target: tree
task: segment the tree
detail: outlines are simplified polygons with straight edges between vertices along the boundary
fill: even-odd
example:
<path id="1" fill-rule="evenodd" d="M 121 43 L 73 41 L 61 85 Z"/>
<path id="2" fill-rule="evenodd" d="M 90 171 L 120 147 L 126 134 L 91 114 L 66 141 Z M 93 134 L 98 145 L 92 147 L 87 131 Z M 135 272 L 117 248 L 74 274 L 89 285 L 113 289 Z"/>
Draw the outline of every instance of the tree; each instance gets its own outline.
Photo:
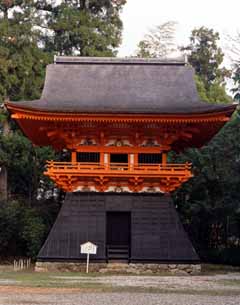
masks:
<path id="1" fill-rule="evenodd" d="M 195 149 L 190 149 L 180 156 L 174 155 L 174 162 L 192 161 L 194 177 L 188 182 L 184 184 L 182 188 L 176 191 L 174 197 L 184 223 L 199 253 L 203 259 L 212 261 L 239 264 L 240 240 L 240 196 L 239 192 L 240 174 L 240 159 L 239 154 L 240 148 L 240 144 L 238 140 L 240 135 L 239 128 L 239 117 L 235 116 L 213 139 L 210 143 L 199 150 Z M 238 241 L 233 245 L 232 240 Z"/>
<path id="2" fill-rule="evenodd" d="M 206 89 L 203 82 L 199 76 L 197 74 L 195 77 L 195 81 L 198 93 L 201 100 L 210 103 L 227 103 L 232 102 L 232 98 L 226 93 L 226 89 L 224 84 L 220 85 L 219 83 L 212 83 L 208 89 Z"/>
<path id="3" fill-rule="evenodd" d="M 233 73 L 232 77 L 234 84 L 234 89 L 233 87 L 232 92 L 234 95 L 234 99 L 237 99 L 235 100 L 240 101 L 240 32 L 236 32 L 238 33 L 234 36 L 228 36 L 229 46 L 228 44 L 228 49 L 231 61 L 232 61 L 233 65 Z"/>
<path id="4" fill-rule="evenodd" d="M 0 257 L 8 258 L 12 256 L 30 256 L 35 258 L 53 223 L 59 210 L 59 206 L 52 200 L 45 201 L 44 203 L 40 201 L 36 207 L 29 207 L 24 201 L 18 200 L 10 200 L 6 203 L 1 202 L 0 207 Z"/>
<path id="5" fill-rule="evenodd" d="M 201 27 L 201 28 L 193 30 L 190 39 L 190 44 L 186 47 L 182 49 L 190 51 L 190 53 L 188 58 L 189 62 L 194 68 L 197 74 L 202 81 L 207 90 L 213 83 L 217 83 L 220 85 L 224 83 L 225 77 L 230 76 L 229 71 L 225 68 L 220 67 L 224 59 L 224 55 L 221 49 L 218 45 L 219 38 L 219 33 L 214 31 L 213 29 L 209 29 L 205 27 Z"/>
<path id="6" fill-rule="evenodd" d="M 51 62 L 54 54 L 68 55 L 101 56 L 112 56 L 116 54 L 116 50 L 121 40 L 122 23 L 119 14 L 126 1 L 122 0 L 55 1 L 43 0 L 6 0 L 0 2 L 0 106 L 7 99 L 16 101 L 21 100 L 32 100 L 40 97 L 43 85 L 46 65 Z M 33 147 L 29 140 L 24 136 L 15 123 L 11 121 L 5 110 L 1 106 L 0 111 L 0 166 L 8 171 L 8 191 L 9 195 L 7 201 L 0 194 L 0 255 L 28 255 L 35 256 L 55 219 L 63 198 L 62 193 L 57 191 L 53 183 L 43 175 L 46 160 L 57 159 L 61 157 L 54 153 L 50 147 L 40 148 Z"/>
<path id="7" fill-rule="evenodd" d="M 20 237 L 22 238 L 26 245 L 26 250 L 27 248 L 26 255 L 35 258 L 37 255 L 41 246 L 45 233 L 46 226 L 45 225 L 42 218 L 36 213 L 36 210 L 30 209 L 25 209 L 23 217 L 23 227 L 21 231 L 22 233 Z"/>
<path id="8" fill-rule="evenodd" d="M 231 103 L 233 98 L 226 93 L 226 89 L 225 84 L 219 84 L 218 82 L 214 82 L 216 83 L 211 84 L 208 91 L 207 92 L 208 101 L 211 103 Z"/>
<path id="9" fill-rule="evenodd" d="M 0 162 L 1 166 L 5 166 L 8 172 L 9 182 L 9 190 L 11 194 L 14 194 L 14 197 L 26 198 L 26 200 L 31 205 L 37 198 L 39 187 L 43 188 L 43 184 L 47 184 L 47 189 L 50 190 L 53 188 L 52 183 L 47 181 L 49 180 L 43 176 L 44 167 L 46 160 L 55 158 L 54 152 L 49 147 L 41 148 L 34 148 L 28 139 L 22 136 L 21 132 L 18 131 L 6 136 L 0 134 Z"/>
<path id="10" fill-rule="evenodd" d="M 30 7 L 26 6 L 24 1 L 7 1 L 1 4 L 0 9 L 2 13 L 0 16 L 0 54 L 0 76 L 1 80 L 0 89 L 0 104 L 8 97 L 12 100 L 30 99 L 39 98 L 44 80 L 45 67 L 49 59 L 49 55 L 43 52 L 38 46 L 38 33 L 32 30 L 33 22 Z M 25 137 L 20 132 L 16 131 L 16 126 L 13 122 L 14 131 L 10 131 L 11 125 L 9 121 L 9 116 L 5 111 L 1 104 L 0 115 L 0 166 L 7 171 L 9 191 L 15 194 L 27 197 L 30 203 L 36 194 L 37 182 L 33 179 L 40 178 L 40 173 L 33 172 L 37 165 L 35 158 L 35 151 Z M 33 180 L 36 182 L 32 185 Z"/>
<path id="11" fill-rule="evenodd" d="M 17 201 L 13 201 L 6 204 L 0 204 L 0 256 L 2 256 L 7 253 L 16 253 L 17 249 L 19 250 L 19 245 L 18 240 L 19 242 L 20 220 L 22 215 L 20 205 Z"/>
<path id="12" fill-rule="evenodd" d="M 239 103 L 240 101 L 240 62 L 237 64 L 236 62 L 235 67 L 233 74 L 233 79 L 235 87 L 232 90 L 232 91 L 234 94 L 234 99 L 236 99 Z"/>
<path id="13" fill-rule="evenodd" d="M 170 55 L 178 50 L 175 39 L 175 35 L 177 22 L 173 21 L 168 21 L 168 22 L 161 24 L 150 30 L 148 34 L 145 35 L 144 39 L 139 42 L 137 52 L 137 57 L 151 57 L 155 58 L 159 57 L 162 58 L 166 57 Z"/>
<path id="14" fill-rule="evenodd" d="M 36 0 L 6 0 L 0 2 L 0 104 L 7 98 L 17 101 L 27 99 L 34 99 L 39 98 L 42 90 L 45 72 L 45 68 L 48 63 L 52 62 L 53 54 L 91 56 L 114 56 L 121 40 L 122 23 L 120 17 L 121 10 L 126 1 L 124 0 L 77 0 L 73 1 L 65 0 L 60 1 Z"/>
<path id="15" fill-rule="evenodd" d="M 196 176 L 175 193 L 175 201 L 186 227 L 202 259 L 209 261 L 230 263 L 234 264 L 239 263 L 239 260 L 233 258 L 238 256 L 240 248 L 235 248 L 230 245 L 231 238 L 237 238 L 240 242 L 239 225 L 239 195 L 237 191 L 237 186 L 239 182 L 239 167 L 238 163 L 239 155 L 239 144 L 237 139 L 239 138 L 238 117 L 235 116 L 232 122 L 228 123 L 210 143 L 199 150 L 195 149 L 190 149 L 180 156 L 175 156 L 180 161 L 191 160 L 193 164 L 193 172 Z M 201 99 L 207 102 L 227 103 L 232 100 L 226 93 L 224 80 L 228 73 L 226 69 L 219 67 L 222 63 L 224 55 L 221 50 L 217 45 L 219 35 L 212 30 L 203 27 L 192 32 L 191 43 L 186 49 L 190 50 L 189 61 L 196 71 L 196 83 L 199 95 Z"/>
<path id="16" fill-rule="evenodd" d="M 196 83 L 198 91 L 200 96 L 204 101 L 218 103 L 227 103 L 232 101 L 232 98 L 226 93 L 225 82 L 225 78 L 231 75 L 230 71 L 225 68 L 221 67 L 224 57 L 224 55 L 220 47 L 218 47 L 219 33 L 215 32 L 211 29 L 201 27 L 201 28 L 193 30 L 190 39 L 190 45 L 181 49 L 189 52 L 188 60 L 195 70 L 196 74 Z"/>
<path id="17" fill-rule="evenodd" d="M 1 79 L 0 90 L 0 103 L 6 98 L 10 98 L 11 100 L 32 99 L 38 98 L 40 95 L 43 83 L 46 64 L 50 61 L 50 57 L 39 48 L 39 43 L 40 33 L 36 30 L 34 12 L 33 1 L 15 1 L 7 0 L 1 2 L 0 9 L 0 75 Z"/>
<path id="18" fill-rule="evenodd" d="M 51 6 L 46 2 L 38 1 L 37 9 L 45 11 L 44 18 L 48 21 L 46 22 L 48 30 L 43 38 L 43 42 L 46 50 L 65 55 L 96 56 L 112 56 L 116 54 L 116 49 L 119 45 L 121 41 L 122 23 L 119 13 L 127 0 L 77 0 L 73 1 L 63 0 L 59 5 Z"/>
<path id="19" fill-rule="evenodd" d="M 11 87 L 11 78 L 12 78 L 10 74 L 11 67 L 11 63 L 9 59 L 7 58 L 6 54 L 3 53 L 7 52 L 0 47 L 0 89 L 0 104 L 2 104 L 4 100 L 8 95 L 8 93 Z M 2 114 L 1 117 L 2 118 L 3 118 Z M 0 30 L 1 32 L 1 28 Z"/>
<path id="20" fill-rule="evenodd" d="M 239 175 L 240 169 L 239 164 L 239 126 L 238 117 L 235 117 L 234 121 L 229 123 L 211 142 L 200 150 L 196 149 L 190 149 L 181 155 L 172 154 L 173 163 L 182 163 L 191 160 L 193 163 L 193 172 L 196 176 L 174 193 L 174 201 L 179 211 L 185 226 L 196 248 L 202 259 L 228 263 L 240 263 L 238 258 L 240 252 L 240 248 L 234 248 L 230 243 L 230 239 L 235 238 L 240 241 L 240 219 L 239 192 L 237 191 L 239 183 Z M 219 102 L 226 103 L 232 100 L 226 93 L 224 82 L 225 77 L 228 71 L 220 67 L 223 59 L 223 54 L 221 50 L 217 45 L 219 35 L 212 30 L 201 28 L 198 30 L 194 30 L 191 39 L 191 43 L 188 47 L 183 49 L 189 51 L 189 61 L 196 70 L 197 74 L 195 78 L 197 88 L 200 98 L 207 102 Z M 150 40 L 145 41 L 143 40 L 140 44 L 138 56 L 154 57 L 157 53 L 151 50 L 148 44 Z M 230 256 L 228 251 L 232 251 Z"/>

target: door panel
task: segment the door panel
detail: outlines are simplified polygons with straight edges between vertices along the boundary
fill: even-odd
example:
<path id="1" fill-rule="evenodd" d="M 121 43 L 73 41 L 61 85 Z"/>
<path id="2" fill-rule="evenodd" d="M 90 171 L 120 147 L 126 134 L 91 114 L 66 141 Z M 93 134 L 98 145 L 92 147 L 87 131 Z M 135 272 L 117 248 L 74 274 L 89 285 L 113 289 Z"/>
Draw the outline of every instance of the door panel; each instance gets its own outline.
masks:
<path id="1" fill-rule="evenodd" d="M 129 212 L 107 212 L 107 243 L 108 245 L 119 246 L 130 246 L 131 222 L 131 213 Z"/>

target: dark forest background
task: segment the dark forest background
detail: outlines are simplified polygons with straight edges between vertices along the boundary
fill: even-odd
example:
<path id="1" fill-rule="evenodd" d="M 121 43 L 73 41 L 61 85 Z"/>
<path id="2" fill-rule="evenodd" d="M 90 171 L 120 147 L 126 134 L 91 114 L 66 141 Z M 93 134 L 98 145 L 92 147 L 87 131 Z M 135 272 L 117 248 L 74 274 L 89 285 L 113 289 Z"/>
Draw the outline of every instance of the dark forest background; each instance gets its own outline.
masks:
<path id="1" fill-rule="evenodd" d="M 52 62 L 54 55 L 103 56 L 116 56 L 121 41 L 122 25 L 120 14 L 126 0 L 82 0 L 57 2 L 44 0 L 39 1 L 3 0 L 0 4 L 0 102 L 2 106 L 0 110 L 0 191 L 0 253 L 1 257 L 36 256 L 54 221 L 65 195 L 55 188 L 52 182 L 43 175 L 46 160 L 62 158 L 62 154 L 57 154 L 48 147 L 43 148 L 33 147 L 29 141 L 10 118 L 3 105 L 4 101 L 9 99 L 13 101 L 36 99 L 40 97 L 43 86 L 46 65 Z M 183 222 L 202 260 L 210 262 L 240 265 L 240 118 L 237 111 L 231 120 L 214 138 L 210 143 L 199 150 L 191 149 L 180 155 L 173 153 L 169 157 L 175 162 L 189 161 L 193 163 L 194 178 L 172 195 Z M 207 102 L 228 103 L 240 100 L 240 35 L 231 38 L 230 51 L 235 54 L 231 70 L 222 67 L 225 54 L 219 46 L 219 34 L 213 30 L 204 27 L 193 29 L 188 46 L 177 47 L 188 54 L 189 64 L 193 66 L 196 72 L 196 84 L 200 97 Z M 174 22 L 169 22 L 158 26 L 144 37 L 139 43 L 135 56 L 153 57 L 166 56 L 173 51 Z M 226 83 L 232 81 L 232 95 L 227 94 Z M 4 182 L 7 178 L 7 194 L 4 189 Z"/>

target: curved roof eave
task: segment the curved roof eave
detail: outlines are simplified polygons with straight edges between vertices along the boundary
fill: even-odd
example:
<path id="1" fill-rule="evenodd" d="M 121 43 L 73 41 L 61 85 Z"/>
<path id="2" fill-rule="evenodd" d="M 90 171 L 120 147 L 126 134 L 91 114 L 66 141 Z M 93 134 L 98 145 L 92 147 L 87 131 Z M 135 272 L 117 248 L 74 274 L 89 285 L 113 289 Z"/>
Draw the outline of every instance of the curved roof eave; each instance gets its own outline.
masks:
<path id="1" fill-rule="evenodd" d="M 138 109 L 129 107 L 128 109 L 109 109 L 106 107 L 97 110 L 91 107 L 87 107 L 80 109 L 76 109 L 71 111 L 71 109 L 59 107 L 57 108 L 53 107 L 49 109 L 49 108 L 39 106 L 43 100 L 39 99 L 34 101 L 26 102 L 6 102 L 5 105 L 7 109 L 11 111 L 29 112 L 37 114 L 42 114 L 71 115 L 81 115 L 85 114 L 102 115 L 136 115 L 166 116 L 181 116 L 202 115 L 207 114 L 226 113 L 230 112 L 232 114 L 235 110 L 238 104 L 237 103 L 229 104 L 210 104 L 205 102 L 201 102 L 195 107 L 193 107 L 188 110 L 179 108 L 175 108 L 174 111 L 165 107 L 164 109 L 158 108 L 151 108 L 147 110 L 139 108 Z"/>

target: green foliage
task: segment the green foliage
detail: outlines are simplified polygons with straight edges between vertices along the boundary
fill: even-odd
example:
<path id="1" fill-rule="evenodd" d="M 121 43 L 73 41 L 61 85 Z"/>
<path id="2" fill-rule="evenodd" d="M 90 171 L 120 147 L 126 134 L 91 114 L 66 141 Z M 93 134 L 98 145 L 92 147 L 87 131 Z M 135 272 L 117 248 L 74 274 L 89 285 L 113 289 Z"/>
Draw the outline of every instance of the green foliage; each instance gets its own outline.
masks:
<path id="1" fill-rule="evenodd" d="M 195 79 L 196 85 L 199 96 L 201 99 L 203 101 L 211 103 L 227 103 L 232 102 L 232 98 L 226 93 L 226 89 L 224 84 L 220 84 L 216 82 L 211 84 L 208 88 L 209 89 L 206 89 L 203 82 L 199 76 L 197 75 L 196 74 Z"/>
<path id="2" fill-rule="evenodd" d="M 36 257 L 40 249 L 43 239 L 45 231 L 45 226 L 43 222 L 43 219 L 37 215 L 35 211 L 31 209 L 29 210 L 30 209 L 26 210 L 25 211 L 23 219 L 23 228 L 21 234 L 23 241 L 25 241 L 27 252 L 26 250 L 26 255 L 32 257 Z"/>
<path id="3" fill-rule="evenodd" d="M 83 0 L 79 1 L 68 1 L 64 0 L 58 5 L 46 8 L 47 12 L 47 25 L 53 35 L 46 34 L 43 40 L 47 51 L 53 51 L 63 55 L 97 56 L 112 56 L 116 54 L 116 49 L 119 45 L 121 41 L 122 22 L 119 15 L 122 8 L 126 1 L 124 0 L 115 1 L 111 0 L 103 0 L 99 1 L 93 0 L 87 1 Z"/>
<path id="4" fill-rule="evenodd" d="M 139 42 L 137 52 L 137 57 L 144 58 L 150 58 L 152 57 L 152 53 L 151 55 L 149 48 L 149 44 L 147 43 L 148 42 L 143 40 Z"/>
<path id="5" fill-rule="evenodd" d="M 0 103 L 6 98 L 13 100 L 34 99 L 39 97 L 42 89 L 46 64 L 52 61 L 52 54 L 92 56 L 114 56 L 121 40 L 122 23 L 119 15 L 126 0 L 81 0 L 69 1 L 65 0 L 60 2 L 43 0 L 39 1 L 28 0 L 0 1 Z M 230 262 L 228 254 L 238 250 L 229 242 L 233 239 L 239 241 L 240 223 L 239 189 L 240 175 L 239 119 L 236 115 L 234 120 L 225 127 L 211 143 L 200 150 L 193 149 L 180 156 L 174 156 L 175 161 L 192 160 L 195 177 L 175 193 L 175 202 L 194 243 L 202 257 L 208 259 L 214 255 L 209 252 L 216 252 L 223 262 Z M 57 158 L 50 148 L 34 148 L 15 126 L 10 133 L 6 125 L 6 133 L 0 132 L 0 165 L 5 165 L 8 171 L 10 200 L 6 203 L 0 203 L 0 255 L 29 255 L 34 257 L 39 250 L 58 212 L 60 201 L 51 182 L 43 176 L 45 160 Z M 226 92 L 223 81 L 228 72 L 220 67 L 224 55 L 217 44 L 220 36 L 212 30 L 203 27 L 193 31 L 190 46 L 190 62 L 197 71 L 196 83 L 200 97 L 207 102 L 229 102 Z M 139 56 L 147 57 L 166 56 L 172 47 L 174 32 L 169 28 L 165 28 L 166 31 L 149 33 L 148 39 L 139 42 Z M 236 86 L 235 97 L 239 100 L 239 69 L 235 69 L 234 79 Z M 9 120 L 5 113 L 1 110 L 0 123 L 3 126 Z"/>
<path id="6" fill-rule="evenodd" d="M 116 49 L 121 41 L 122 22 L 119 15 L 126 0 L 101 0 L 59 1 L 7 0 L 0 3 L 0 104 L 6 99 L 15 100 L 32 100 L 40 97 L 43 85 L 46 65 L 52 61 L 53 54 L 92 56 L 112 56 L 116 54 Z M 0 109 L 0 166 L 4 165 L 8 172 L 8 184 L 9 198 L 8 202 L 0 204 L 0 255 L 28 255 L 35 257 L 55 219 L 61 202 L 61 193 L 57 192 L 52 182 L 43 175 L 46 160 L 58 158 L 50 148 L 34 148 L 30 142 L 19 130 L 15 123 L 9 122 L 9 118 L 4 109 Z"/>
<path id="7" fill-rule="evenodd" d="M 224 55 L 221 49 L 218 45 L 219 38 L 219 33 L 214 31 L 213 29 L 209 29 L 205 27 L 201 27 L 201 28 L 193 30 L 190 39 L 190 45 L 183 49 L 190 51 L 189 59 L 189 63 L 195 68 L 196 73 L 202 81 L 207 90 L 215 81 L 220 84 L 224 82 L 225 77 L 230 75 L 228 70 L 220 67 L 224 59 Z"/>
<path id="8" fill-rule="evenodd" d="M 177 51 L 177 48 L 175 40 L 176 25 L 177 23 L 173 21 L 168 21 L 152 29 L 145 35 L 144 39 L 139 42 L 137 52 L 137 57 L 150 58 L 157 58 L 157 57 L 161 58 L 169 56 L 172 53 Z"/>
<path id="9" fill-rule="evenodd" d="M 0 164 L 5 165 L 8 171 L 9 183 L 9 189 L 10 193 L 15 194 L 19 196 L 28 198 L 31 204 L 32 198 L 36 197 L 38 188 L 41 180 L 45 182 L 50 189 L 51 185 L 48 181 L 43 175 L 45 163 L 47 159 L 54 159 L 55 155 L 51 149 L 47 147 L 41 148 L 34 148 L 29 140 L 23 136 L 20 132 L 15 132 L 11 133 L 7 136 L 0 135 Z"/>
<path id="10" fill-rule="evenodd" d="M 77 54 L 87 56 L 112 56 L 120 43 L 122 26 L 119 14 L 126 0 L 112 1 L 108 0 L 72 1 L 44 1 L 20 0 L 18 1 L 0 1 L 0 103 L 7 98 L 11 100 L 33 100 L 40 96 L 43 84 L 46 65 L 51 61 L 53 53 L 68 54 Z M 2 109 L 0 120 L 0 164 L 6 165 L 8 172 L 10 193 L 26 197 L 30 202 L 39 195 L 38 190 L 46 192 L 48 187 L 52 190 L 52 186 L 42 174 L 46 159 L 53 159 L 54 155 L 49 148 L 34 149 L 31 144 L 13 124 L 15 130 L 9 131 L 8 117 Z"/>
<path id="11" fill-rule="evenodd" d="M 239 103 L 240 101 L 240 64 L 236 62 L 233 76 L 233 80 L 236 87 L 233 88 L 232 91 L 234 94 L 234 99 L 238 101 Z"/>
<path id="12" fill-rule="evenodd" d="M 238 115 L 235 118 L 223 128 L 220 132 L 209 144 L 200 150 L 194 149 L 190 149 L 184 154 L 180 156 L 175 155 L 175 161 L 180 161 L 191 160 L 193 164 L 193 169 L 194 177 L 180 189 L 175 194 L 175 202 L 181 214 L 187 229 L 200 254 L 212 249 L 220 250 L 232 247 L 230 243 L 231 237 L 239 241 L 238 247 L 240 247 L 240 196 L 239 192 L 240 176 L 240 145 L 238 140 L 240 136 L 239 121 Z"/>
<path id="13" fill-rule="evenodd" d="M 3 256 L 4 254 L 13 253 L 18 250 L 17 249 L 19 245 L 17 241 L 19 240 L 19 230 L 21 215 L 22 215 L 20 205 L 18 202 L 14 201 L 12 202 L 7 202 L 9 203 L 5 205 L 2 203 L 0 203 L 0 255 Z"/>
<path id="14" fill-rule="evenodd" d="M 46 65 L 53 60 L 53 54 L 91 56 L 114 56 L 121 41 L 122 23 L 119 15 L 122 8 L 126 1 L 122 0 L 117 1 L 105 0 L 98 1 L 94 0 L 69 1 L 65 0 L 60 2 L 52 1 L 53 2 L 46 1 L 21 0 L 17 1 L 1 1 L 0 7 L 0 102 L 3 102 L 5 98 L 16 101 L 26 99 L 34 99 L 39 98 L 42 90 Z"/>
<path id="15" fill-rule="evenodd" d="M 238 140 L 240 136 L 239 127 L 239 119 L 235 115 L 235 119 L 231 122 L 212 140 L 210 144 L 204 147 L 200 150 L 196 149 L 190 149 L 181 155 L 172 154 L 172 162 L 183 163 L 181 162 L 192 161 L 194 177 L 174 194 L 174 201 L 179 211 L 185 226 L 198 252 L 203 260 L 208 261 L 227 263 L 240 263 L 238 259 L 231 259 L 228 255 L 234 253 L 238 253 L 240 246 L 240 197 L 238 190 L 240 182 L 240 167 L 239 163 L 240 157 L 240 145 Z M 228 71 L 220 67 L 224 56 L 221 49 L 218 46 L 219 34 L 203 27 L 192 32 L 191 41 L 190 45 L 186 49 L 190 51 L 189 60 L 190 63 L 196 71 L 195 82 L 201 100 L 211 103 L 227 103 L 233 100 L 227 95 L 224 82 L 225 77 L 228 76 Z M 138 56 L 155 57 L 156 52 L 152 52 L 152 40 L 150 38 L 140 42 Z M 230 243 L 230 239 L 235 239 L 239 244 L 234 249 Z M 240 83 L 236 73 L 236 84 Z M 164 39 L 159 41 L 164 44 Z M 156 43 L 153 47 L 157 47 Z"/>
<path id="16" fill-rule="evenodd" d="M 35 258 L 40 249 L 59 210 L 59 205 L 52 198 L 51 200 L 37 203 L 37 207 L 30 208 L 24 201 L 9 200 L 7 203 L 0 203 L 0 257 L 17 256 L 28 256 Z"/>
<path id="17" fill-rule="evenodd" d="M 207 91 L 204 85 L 204 84 L 198 75 L 195 75 L 195 80 L 196 86 L 200 99 L 203 101 L 209 102 L 208 96 L 207 95 Z"/>
<path id="18" fill-rule="evenodd" d="M 11 65 L 9 60 L 4 56 L 3 57 L 1 50 L 1 46 L 0 49 L 0 88 L 0 102 L 1 104 L 8 95 L 8 93 L 11 87 L 11 83 L 10 68 Z"/>
<path id="19" fill-rule="evenodd" d="M 205 262 L 206 261 L 211 262 L 215 264 L 224 264 L 234 266 L 240 266 L 240 247 L 226 247 L 228 248 L 213 249 L 202 251 L 202 256 Z"/>
<path id="20" fill-rule="evenodd" d="M 200 97 L 203 101 L 217 103 L 227 103 L 232 101 L 231 97 L 227 95 L 224 80 L 226 76 L 229 76 L 229 72 L 224 68 L 220 68 L 224 57 L 222 50 L 218 47 L 217 43 L 219 39 L 219 34 L 214 32 L 213 30 L 202 27 L 199 29 L 192 30 L 192 35 L 190 39 L 190 46 L 181 49 L 190 51 L 189 58 L 189 63 L 192 65 L 196 72 L 195 80 L 198 92 Z M 169 21 L 160 25 L 153 29 L 139 42 L 137 52 L 138 57 L 154 58 L 155 57 L 167 57 L 178 49 L 175 42 L 175 32 L 176 22 Z"/>
<path id="21" fill-rule="evenodd" d="M 6 119 L 6 115 L 5 114 L 0 112 L 0 123 L 3 123 Z"/>
<path id="22" fill-rule="evenodd" d="M 1 3 L 0 10 L 4 13 L 0 19 L 0 77 L 1 81 L 0 90 L 0 102 L 9 97 L 11 100 L 32 99 L 39 98 L 43 84 L 46 64 L 50 61 L 50 55 L 41 50 L 38 45 L 40 37 L 40 33 L 34 28 L 35 23 L 34 12 L 32 1 L 6 1 Z"/>
<path id="23" fill-rule="evenodd" d="M 220 85 L 222 84 L 216 82 L 212 84 L 211 84 L 207 93 L 208 98 L 209 102 L 220 103 L 228 103 L 232 102 L 232 98 L 228 95 L 227 96 L 225 85 Z"/>
<path id="24" fill-rule="evenodd" d="M 215 32 L 211 29 L 201 27 L 201 28 L 193 30 L 190 39 L 190 44 L 183 50 L 188 50 L 190 53 L 188 58 L 189 62 L 193 67 L 195 69 L 196 75 L 195 79 L 197 88 L 200 98 L 204 101 L 212 103 L 228 103 L 232 101 L 232 98 L 226 93 L 225 82 L 225 78 L 230 76 L 230 72 L 226 68 L 222 68 L 221 65 L 224 59 L 224 55 L 220 47 L 218 47 L 218 42 L 220 38 L 219 33 Z"/>

